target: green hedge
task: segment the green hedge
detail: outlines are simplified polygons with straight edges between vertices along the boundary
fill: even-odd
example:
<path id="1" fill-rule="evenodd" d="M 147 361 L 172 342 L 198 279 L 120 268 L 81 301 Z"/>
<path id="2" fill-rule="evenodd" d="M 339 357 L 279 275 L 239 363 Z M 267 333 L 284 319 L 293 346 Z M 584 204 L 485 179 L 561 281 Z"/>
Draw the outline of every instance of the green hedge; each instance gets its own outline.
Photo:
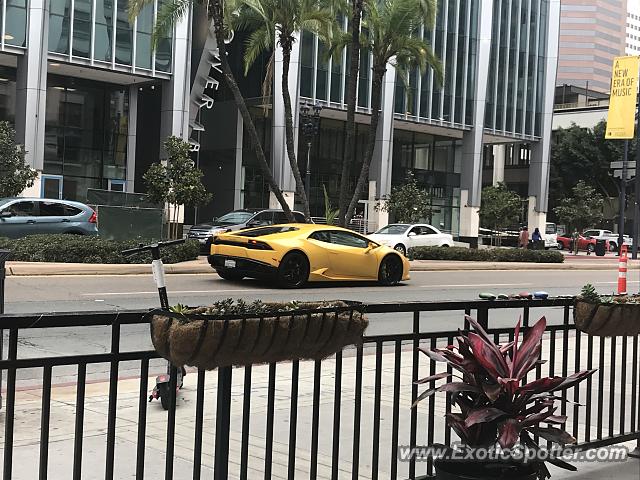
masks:
<path id="1" fill-rule="evenodd" d="M 417 260 L 436 260 L 459 261 L 525 262 L 538 263 L 563 263 L 564 257 L 559 251 L 531 250 L 508 248 L 484 249 L 472 249 L 456 247 L 416 247 L 410 249 L 408 253 L 409 258 Z"/>
<path id="2" fill-rule="evenodd" d="M 16 239 L 0 238 L 0 249 L 9 249 L 12 253 L 10 259 L 16 261 L 49 262 L 122 264 L 131 263 L 151 263 L 151 253 L 145 253 L 127 257 L 121 256 L 120 251 L 139 246 L 139 242 L 134 240 L 124 241 L 106 240 L 96 236 L 88 236 L 63 234 L 55 235 L 35 235 Z M 189 240 L 184 244 L 162 248 L 163 263 L 174 263 L 197 259 L 199 252 L 199 243 L 193 240 Z"/>

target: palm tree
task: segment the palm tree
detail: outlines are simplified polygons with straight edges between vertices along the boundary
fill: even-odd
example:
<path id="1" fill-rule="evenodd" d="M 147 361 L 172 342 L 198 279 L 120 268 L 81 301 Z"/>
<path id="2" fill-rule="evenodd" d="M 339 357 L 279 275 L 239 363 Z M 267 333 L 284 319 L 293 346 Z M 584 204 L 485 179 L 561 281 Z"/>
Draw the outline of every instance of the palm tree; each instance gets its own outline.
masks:
<path id="1" fill-rule="evenodd" d="M 350 43 L 350 48 L 348 53 L 349 77 L 345 94 L 345 102 L 347 106 L 345 148 L 343 160 L 340 184 L 338 224 L 341 226 L 346 226 L 346 218 L 350 180 L 350 176 L 356 125 L 355 118 L 357 85 L 360 60 L 360 34 L 363 5 L 363 0 L 351 0 L 351 18 L 348 29 L 351 38 Z"/>
<path id="2" fill-rule="evenodd" d="M 371 119 L 363 161 L 358 180 L 343 221 L 348 224 L 353 214 L 367 181 L 374 150 L 381 106 L 383 79 L 389 64 L 396 68 L 401 78 L 406 81 L 410 70 L 417 67 L 423 74 L 427 67 L 433 68 L 438 82 L 442 83 L 443 75 L 441 62 L 434 54 L 429 44 L 419 37 L 420 27 L 434 28 L 435 22 L 437 0 L 363 0 L 362 31 L 360 37 L 360 48 L 372 54 L 372 74 Z M 337 53 L 352 43 L 355 31 L 333 36 L 332 53 Z"/>
<path id="3" fill-rule="evenodd" d="M 309 203 L 297 162 L 294 146 L 293 115 L 288 81 L 292 48 L 296 38 L 296 34 L 303 31 L 310 31 L 326 42 L 330 36 L 335 20 L 335 12 L 330 6 L 331 2 L 319 0 L 238 0 L 240 8 L 234 25 L 236 29 L 243 29 L 250 32 L 245 45 L 244 65 L 246 73 L 260 55 L 267 51 L 274 51 L 276 47 L 281 48 L 283 56 L 283 68 L 281 81 L 283 101 L 285 112 L 285 134 L 287 155 L 296 184 L 296 190 L 302 201 L 304 214 L 309 220 L 310 216 Z M 273 66 L 273 52 L 269 66 Z"/>
<path id="4" fill-rule="evenodd" d="M 232 94 L 234 101 L 242 117 L 245 130 L 248 134 L 263 175 L 290 222 L 296 221 L 273 175 L 266 157 L 252 117 L 228 61 L 225 40 L 230 32 L 231 14 L 236 8 L 236 0 L 208 0 L 206 4 L 209 18 L 213 24 L 224 80 Z M 194 3 L 201 3 L 202 0 L 175 0 L 164 4 L 158 13 L 152 36 L 153 49 L 157 46 L 157 42 L 176 22 L 187 14 Z M 140 13 L 144 6 L 153 2 L 153 0 L 129 0 L 128 13 L 131 20 L 135 19 Z"/>

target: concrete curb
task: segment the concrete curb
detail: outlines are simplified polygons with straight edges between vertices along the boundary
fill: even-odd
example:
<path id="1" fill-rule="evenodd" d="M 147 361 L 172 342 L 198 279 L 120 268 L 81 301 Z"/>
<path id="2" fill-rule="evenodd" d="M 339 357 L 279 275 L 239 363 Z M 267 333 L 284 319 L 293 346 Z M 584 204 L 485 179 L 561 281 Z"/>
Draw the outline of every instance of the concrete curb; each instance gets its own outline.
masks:
<path id="1" fill-rule="evenodd" d="M 618 261 L 574 260 L 559 264 L 550 264 L 515 262 L 478 262 L 456 261 L 428 261 L 420 260 L 411 262 L 411 271 L 419 272 L 430 271 L 495 271 L 499 270 L 516 271 L 554 271 L 565 270 L 588 271 L 598 270 L 605 271 L 617 271 Z M 6 276 L 46 276 L 69 275 L 142 275 L 151 273 L 151 266 L 147 264 L 92 264 L 70 263 L 24 262 L 6 262 Z M 204 257 L 197 260 L 165 265 L 166 274 L 208 274 L 214 272 Z M 640 268 L 640 261 L 629 262 L 629 270 Z"/>

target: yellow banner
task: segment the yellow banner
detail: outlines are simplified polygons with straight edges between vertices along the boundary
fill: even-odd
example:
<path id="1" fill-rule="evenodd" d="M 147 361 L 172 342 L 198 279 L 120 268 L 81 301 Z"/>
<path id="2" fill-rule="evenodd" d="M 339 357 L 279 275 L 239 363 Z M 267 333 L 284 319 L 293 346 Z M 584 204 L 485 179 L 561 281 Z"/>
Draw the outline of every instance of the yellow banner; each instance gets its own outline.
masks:
<path id="1" fill-rule="evenodd" d="M 638 73 L 639 57 L 635 56 L 627 56 L 623 57 L 614 57 L 611 88 L 607 125 L 605 139 L 630 139 L 634 138 L 634 133 L 637 87 L 638 81 Z"/>

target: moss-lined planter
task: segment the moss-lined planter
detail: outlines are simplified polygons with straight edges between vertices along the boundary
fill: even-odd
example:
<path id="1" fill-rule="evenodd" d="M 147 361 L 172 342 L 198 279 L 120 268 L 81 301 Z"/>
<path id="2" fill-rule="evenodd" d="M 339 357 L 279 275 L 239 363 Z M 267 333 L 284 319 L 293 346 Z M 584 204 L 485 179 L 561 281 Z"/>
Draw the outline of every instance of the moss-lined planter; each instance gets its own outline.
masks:
<path id="1" fill-rule="evenodd" d="M 361 344 L 364 331 L 369 323 L 359 304 L 350 304 L 340 301 L 298 303 L 295 310 L 279 310 L 288 304 L 266 303 L 270 311 L 260 314 L 225 316 L 203 315 L 208 310 L 204 307 L 192 310 L 186 315 L 156 310 L 152 312 L 151 325 L 152 342 L 157 352 L 176 366 L 187 365 L 209 370 L 232 365 L 238 366 L 301 359 L 321 359 L 342 350 L 346 345 Z"/>
<path id="2" fill-rule="evenodd" d="M 631 336 L 640 334 L 640 303 L 631 302 L 593 303 L 577 298 L 574 311 L 574 321 L 577 328 L 582 331 L 591 335 L 600 336 Z"/>

